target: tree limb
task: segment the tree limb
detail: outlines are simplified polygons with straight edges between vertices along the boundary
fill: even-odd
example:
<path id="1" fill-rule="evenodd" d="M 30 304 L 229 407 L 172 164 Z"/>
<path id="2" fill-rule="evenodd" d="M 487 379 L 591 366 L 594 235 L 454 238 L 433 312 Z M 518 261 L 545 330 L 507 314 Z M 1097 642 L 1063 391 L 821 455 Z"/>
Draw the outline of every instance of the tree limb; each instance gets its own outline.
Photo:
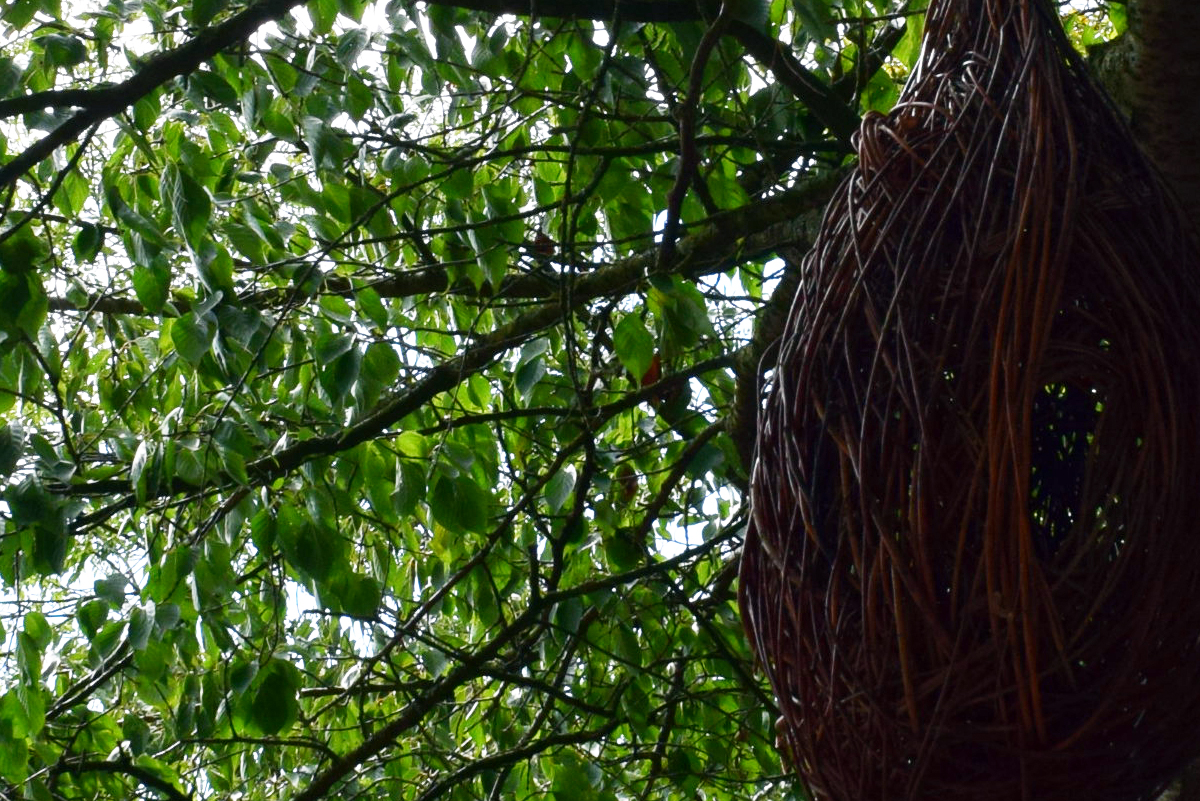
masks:
<path id="1" fill-rule="evenodd" d="M 312 459 L 340 453 L 383 435 L 388 429 L 441 393 L 450 390 L 508 350 L 523 343 L 538 332 L 557 324 L 566 314 L 596 298 L 633 290 L 654 268 L 657 253 L 651 252 L 616 262 L 611 267 L 577 276 L 569 310 L 560 302 L 546 302 L 481 338 L 456 356 L 436 365 L 422 378 L 379 406 L 374 412 L 336 434 L 310 438 L 246 465 L 253 482 L 266 482 L 286 474 Z M 839 175 L 822 175 L 786 193 L 716 216 L 679 245 L 677 261 L 670 272 L 690 276 L 715 262 L 720 263 L 742 247 L 748 230 L 761 230 L 768 225 L 793 221 L 807 212 L 823 207 Z M 71 527 L 76 533 L 136 504 L 127 478 L 115 478 L 53 488 L 60 494 L 81 497 L 94 497 L 118 494 L 125 495 L 111 504 L 77 518 Z M 213 492 L 223 485 L 236 486 L 230 477 L 221 477 L 216 484 L 201 488 L 175 480 L 149 496 L 162 497 L 185 492 Z"/>
<path id="2" fill-rule="evenodd" d="M 432 784 L 419 796 L 418 801 L 430 801 L 445 797 L 450 789 L 482 773 L 510 766 L 550 749 L 570 745 L 582 745 L 605 737 L 617 727 L 617 722 L 613 721 L 596 729 L 583 731 L 554 733 L 538 740 L 504 751 L 473 759 L 462 767 L 442 780 Z"/>
<path id="3" fill-rule="evenodd" d="M 222 51 L 246 39 L 263 24 L 280 19 L 304 0 L 263 0 L 215 26 L 204 30 L 185 44 L 154 56 L 125 81 L 102 89 L 63 92 L 73 104 L 82 108 L 61 125 L 0 167 L 0 189 L 10 186 L 21 176 L 50 155 L 59 147 L 74 141 L 87 129 L 119 113 L 170 80 L 189 73 Z M 19 109 L 21 103 L 44 102 L 50 99 L 43 93 L 40 99 L 32 101 L 24 98 L 15 98 L 7 102 Z M 0 116 L 11 115 L 11 111 L 0 104 Z"/>
<path id="4" fill-rule="evenodd" d="M 752 26 L 733 19 L 726 32 L 737 40 L 751 56 L 765 67 L 824 123 L 849 153 L 850 137 L 859 128 L 859 115 L 843 101 L 833 89 L 826 85 L 810 71 L 779 41 Z M 573 2 L 543 3 L 532 0 L 429 0 L 431 5 L 450 6 L 497 14 L 574 18 L 605 22 L 613 18 L 614 11 L 619 5 L 620 17 L 624 22 L 696 22 L 705 20 L 700 3 L 670 0 L 640 2 L 627 0 L 577 0 Z"/>
<path id="5" fill-rule="evenodd" d="M 860 121 L 858 114 L 837 96 L 835 92 L 810 71 L 779 41 L 751 26 L 735 20 L 729 27 L 729 32 L 745 49 L 747 53 L 769 70 L 781 84 L 788 88 L 833 134 L 847 153 L 851 151 L 850 138 L 858 129 Z"/>
<path id="6" fill-rule="evenodd" d="M 598 21 L 610 21 L 619 8 L 620 18 L 626 22 L 679 22 L 702 21 L 703 17 L 697 3 L 690 0 L 573 0 L 569 2 L 541 2 L 534 0 L 426 0 L 429 5 L 456 7 L 499 15 L 505 15 L 584 19 Z"/>
<path id="7" fill-rule="evenodd" d="M 127 758 L 115 760 L 68 760 L 55 764 L 50 772 L 54 775 L 104 772 L 105 773 L 123 774 L 135 779 L 146 787 L 160 793 L 172 801 L 190 801 L 190 797 L 169 782 L 149 770 L 137 765 Z"/>
<path id="8" fill-rule="evenodd" d="M 692 226 L 692 234 L 679 239 L 677 250 L 688 256 L 688 275 L 694 277 L 725 269 L 732 258 L 748 259 L 767 254 L 774 249 L 773 237 L 762 235 L 782 221 L 822 206 L 827 200 L 829 187 L 822 183 L 809 181 L 798 188 L 715 215 Z M 383 298 L 403 298 L 446 292 L 459 294 L 485 296 L 467 279 L 452 283 L 444 265 L 432 265 L 396 272 L 386 279 L 372 282 L 360 281 L 341 276 L 328 276 L 318 290 L 324 293 L 350 295 L 367 285 Z M 119 295 L 94 295 L 78 302 L 68 297 L 56 296 L 49 299 L 50 310 L 57 312 L 94 312 L 112 314 L 147 315 L 152 313 L 135 299 Z M 558 277 L 537 273 L 514 273 L 506 277 L 493 297 L 508 299 L 547 299 L 557 297 L 562 290 Z M 294 288 L 269 288 L 246 293 L 237 298 L 238 305 L 267 309 L 290 302 Z M 659 251 L 653 248 L 612 265 L 589 268 L 592 276 L 604 275 L 610 270 L 645 273 L 655 268 Z M 192 302 L 181 294 L 170 298 L 174 311 L 183 314 L 190 310 Z M 674 264 L 666 268 L 668 272 L 679 272 Z M 164 310 L 164 316 L 173 316 L 172 312 Z"/>

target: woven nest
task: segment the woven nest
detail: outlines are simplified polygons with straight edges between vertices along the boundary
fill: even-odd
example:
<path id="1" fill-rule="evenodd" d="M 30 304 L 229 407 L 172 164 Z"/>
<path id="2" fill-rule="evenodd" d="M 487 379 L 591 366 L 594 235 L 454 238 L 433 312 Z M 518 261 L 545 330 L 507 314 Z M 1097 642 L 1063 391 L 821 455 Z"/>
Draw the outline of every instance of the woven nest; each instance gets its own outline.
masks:
<path id="1" fill-rule="evenodd" d="M 781 746 L 819 797 L 838 800 L 1149 799 L 1200 749 L 1200 544 L 1196 539 L 1200 474 L 1200 294 L 1195 246 L 1178 209 L 1066 42 L 1055 15 L 1039 0 L 932 0 L 921 60 L 893 113 L 867 115 L 858 139 L 860 162 L 829 208 L 788 321 L 760 430 L 741 583 L 743 618 L 779 700 Z"/>

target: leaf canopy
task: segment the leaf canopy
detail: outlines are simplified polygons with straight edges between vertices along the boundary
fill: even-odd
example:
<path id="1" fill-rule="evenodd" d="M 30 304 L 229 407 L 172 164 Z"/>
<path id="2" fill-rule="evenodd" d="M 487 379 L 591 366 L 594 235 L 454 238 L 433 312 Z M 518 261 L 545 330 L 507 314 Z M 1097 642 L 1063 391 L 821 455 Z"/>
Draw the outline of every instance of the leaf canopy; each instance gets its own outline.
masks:
<path id="1" fill-rule="evenodd" d="M 770 693 L 755 674 L 736 614 L 734 587 L 761 359 L 789 302 L 787 289 L 865 109 L 887 108 L 916 53 L 918 17 L 900 0 L 784 0 L 719 9 L 682 0 L 556 3 L 557 17 L 529 18 L 529 3 L 197 0 L 189 4 L 13 0 L 0 11 L 6 47 L 0 58 L 0 523 L 1 632 L 7 656 L 0 678 L 0 794 L 24 798 L 803 799 L 775 752 Z M 1077 22 L 1090 36 L 1105 33 L 1099 16 Z"/>

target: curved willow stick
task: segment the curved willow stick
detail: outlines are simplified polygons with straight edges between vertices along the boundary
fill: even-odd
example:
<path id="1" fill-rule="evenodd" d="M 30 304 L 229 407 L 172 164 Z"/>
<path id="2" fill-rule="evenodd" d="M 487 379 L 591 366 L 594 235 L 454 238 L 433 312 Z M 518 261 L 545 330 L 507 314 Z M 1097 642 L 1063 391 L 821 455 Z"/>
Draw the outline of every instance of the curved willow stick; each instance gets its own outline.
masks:
<path id="1" fill-rule="evenodd" d="M 1179 210 L 1067 43 L 1054 15 L 1041 0 L 934 0 L 929 7 L 923 54 L 893 112 L 867 115 L 857 138 L 860 162 L 829 208 L 788 323 L 760 429 L 752 487 L 753 520 L 743 557 L 741 599 L 746 627 L 773 683 L 783 716 L 782 739 L 798 770 L 825 799 L 1150 799 L 1200 748 L 1200 605 L 1192 600 L 1200 583 L 1193 488 L 1200 473 L 1200 285 L 1195 244 Z"/>

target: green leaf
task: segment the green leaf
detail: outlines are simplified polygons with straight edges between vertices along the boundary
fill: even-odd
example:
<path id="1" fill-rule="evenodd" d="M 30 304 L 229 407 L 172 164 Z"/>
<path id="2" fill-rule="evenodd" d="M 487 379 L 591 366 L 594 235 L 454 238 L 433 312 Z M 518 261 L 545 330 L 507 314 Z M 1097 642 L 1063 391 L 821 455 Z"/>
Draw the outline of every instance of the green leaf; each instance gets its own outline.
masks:
<path id="1" fill-rule="evenodd" d="M 389 326 L 389 318 L 387 310 L 382 301 L 378 292 L 370 287 L 363 287 L 356 295 L 356 302 L 361 312 L 368 317 L 377 328 L 384 332 Z M 373 346 L 382 343 L 372 343 Z"/>
<path id="2" fill-rule="evenodd" d="M 244 457 L 239 453 L 230 448 L 219 447 L 222 469 L 240 485 L 246 488 L 251 484 Z"/>
<path id="3" fill-rule="evenodd" d="M 714 335 L 712 323 L 708 316 L 706 302 L 696 287 L 689 282 L 675 277 L 658 281 L 648 297 L 649 306 L 660 316 L 662 323 L 662 336 L 664 359 L 682 355 L 697 345 L 702 337 Z"/>
<path id="4" fill-rule="evenodd" d="M 348 350 L 330 361 L 325 362 L 318 375 L 322 387 L 332 402 L 339 405 L 348 395 L 358 379 L 362 360 L 362 355 L 358 348 L 351 346 Z"/>
<path id="5" fill-rule="evenodd" d="M 179 624 L 182 617 L 181 609 L 177 604 L 171 603 L 157 604 L 154 609 L 154 619 L 157 629 L 164 632 L 169 631 Z"/>
<path id="6" fill-rule="evenodd" d="M 23 623 L 23 633 L 29 636 L 34 647 L 38 650 L 43 650 L 49 646 L 53 639 L 53 631 L 46 617 L 41 612 L 31 611 L 25 615 Z"/>
<path id="7" fill-rule="evenodd" d="M 260 232 L 247 225 L 236 223 L 227 223 L 222 227 L 222 231 L 239 254 L 255 264 L 265 261 L 265 239 Z"/>
<path id="8" fill-rule="evenodd" d="M 556 605 L 554 609 L 554 625 L 566 634 L 573 634 L 577 632 L 583 615 L 583 606 L 577 598 L 570 598 Z"/>
<path id="9" fill-rule="evenodd" d="M 16 688 L 16 696 L 24 718 L 24 726 L 30 734 L 38 734 L 45 725 L 46 698 L 40 682 L 35 680 L 18 684 Z"/>
<path id="10" fill-rule="evenodd" d="M 235 294 L 233 286 L 233 261 L 224 246 L 211 239 L 205 239 L 193 253 L 193 262 L 197 270 L 203 287 L 210 293 L 232 298 Z"/>
<path id="11" fill-rule="evenodd" d="M 113 609 L 119 609 L 124 605 L 125 595 L 125 588 L 128 584 L 128 580 L 122 574 L 114 574 L 102 579 L 95 580 L 93 585 L 94 591 L 98 598 L 107 602 Z"/>
<path id="12" fill-rule="evenodd" d="M 5 742 L 5 747 L 0 749 L 0 777 L 15 787 L 24 783 L 28 775 L 29 763 L 29 745 L 26 736 L 29 727 L 25 721 L 25 714 L 17 697 L 17 691 L 13 689 L 6 693 L 0 700 L 0 742 Z"/>
<path id="13" fill-rule="evenodd" d="M 240 659 L 235 661 L 230 669 L 229 676 L 230 689 L 235 693 L 240 694 L 248 689 L 258 672 L 258 666 L 256 662 Z"/>
<path id="14" fill-rule="evenodd" d="M 13 0 L 5 5 L 3 11 L 0 11 L 0 18 L 17 30 L 24 28 L 32 19 L 38 8 L 37 0 Z"/>
<path id="15" fill-rule="evenodd" d="M 35 228 L 31 225 L 25 225 L 0 243 L 0 269 L 7 273 L 20 274 L 34 270 L 49 254 L 49 247 L 36 233 Z"/>
<path id="16" fill-rule="evenodd" d="M 53 66 L 70 68 L 82 63 L 88 58 L 87 48 L 82 40 L 75 36 L 59 34 L 51 34 L 34 39 L 34 43 L 42 47 L 46 55 L 47 63 Z"/>
<path id="17" fill-rule="evenodd" d="M 280 510 L 277 520 L 277 534 L 286 558 L 302 575 L 320 581 L 333 573 L 344 565 L 343 543 L 337 532 L 323 527 L 309 516 L 289 507 Z"/>
<path id="18" fill-rule="evenodd" d="M 353 68 L 359 56 L 370 42 L 367 32 L 360 28 L 353 28 L 340 35 L 336 49 L 336 57 L 345 69 L 349 70 Z"/>
<path id="19" fill-rule="evenodd" d="M 468 477 L 461 475 L 452 479 L 442 475 L 436 480 L 429 498 L 429 505 L 435 520 L 452 533 L 482 533 L 488 524 L 490 496 Z"/>
<path id="20" fill-rule="evenodd" d="M 272 659 L 259 671 L 255 680 L 250 707 L 250 721 L 263 735 L 274 735 L 291 727 L 296 721 L 298 714 L 297 690 L 301 683 L 298 671 L 290 663 L 280 659 Z"/>
<path id="21" fill-rule="evenodd" d="M 331 30 L 338 13 L 337 0 L 317 0 L 307 6 L 313 26 L 315 32 L 321 34 L 327 33 Z"/>
<path id="22" fill-rule="evenodd" d="M 78 230 L 72 242 L 72 251 L 77 263 L 89 263 L 95 260 L 103 245 L 104 237 L 103 230 L 97 225 L 87 222 L 80 222 Z"/>
<path id="23" fill-rule="evenodd" d="M 29 476 L 19 482 L 8 486 L 4 492 L 4 499 L 8 506 L 12 522 L 19 526 L 28 526 L 40 523 L 49 523 L 54 520 L 57 507 L 54 499 L 37 479 Z"/>
<path id="24" fill-rule="evenodd" d="M 115 182 L 106 181 L 104 187 L 106 202 L 113 216 L 143 239 L 147 245 L 155 249 L 160 249 L 167 242 L 160 229 L 154 222 L 130 208 L 123 198 L 120 190 Z"/>
<path id="25" fill-rule="evenodd" d="M 514 385 L 523 398 L 527 400 L 538 382 L 544 377 L 547 371 L 543 359 L 539 357 L 522 364 L 516 371 L 513 379 Z"/>
<path id="26" fill-rule="evenodd" d="M 194 250 L 198 250 L 201 241 L 206 235 L 212 211 L 212 203 L 206 190 L 193 178 L 172 162 L 164 166 L 160 180 L 161 201 L 171 212 L 174 225 L 185 241 Z"/>
<path id="27" fill-rule="evenodd" d="M 802 22 L 805 32 L 811 40 L 820 42 L 837 40 L 837 32 L 832 20 L 827 0 L 792 0 L 792 5 Z"/>
<path id="28" fill-rule="evenodd" d="M 211 347 L 214 335 L 214 328 L 205 317 L 199 317 L 192 311 L 175 320 L 170 330 L 172 343 L 176 351 L 185 361 L 194 366 L 207 354 Z"/>
<path id="29" fill-rule="evenodd" d="M 130 644 L 135 650 L 143 650 L 146 646 L 153 631 L 153 619 L 142 606 L 132 608 L 128 626 L 128 636 Z"/>
<path id="30" fill-rule="evenodd" d="M 229 0 L 192 0 L 191 7 L 191 19 L 194 24 L 199 25 L 206 25 L 212 21 L 223 11 L 228 7 Z"/>
<path id="31" fill-rule="evenodd" d="M 35 338 L 49 311 L 49 302 L 39 277 L 35 273 L 15 274 L 8 272 L 0 272 L 0 332 L 20 332 L 31 338 Z"/>
<path id="32" fill-rule="evenodd" d="M 102 600 L 92 600 L 80 604 L 77 614 L 80 628 L 89 641 L 93 639 L 97 631 L 107 620 L 109 609 L 109 604 Z"/>
<path id="33" fill-rule="evenodd" d="M 157 487 L 159 478 L 158 473 L 159 461 L 157 444 L 149 440 L 143 440 L 138 446 L 130 463 L 130 482 L 134 485 L 136 498 L 140 502 L 144 502 L 150 492 Z"/>
<path id="34" fill-rule="evenodd" d="M 41 575 L 55 575 L 63 571 L 68 551 L 73 539 L 61 524 L 48 523 L 36 525 L 34 529 L 34 539 L 31 562 L 35 570 Z"/>
<path id="35" fill-rule="evenodd" d="M 129 743 L 130 752 L 135 756 L 140 755 L 146 751 L 148 745 L 152 738 L 152 734 L 149 726 L 140 716 L 130 714 L 123 718 L 121 729 L 123 739 Z"/>
<path id="36" fill-rule="evenodd" d="M 373 342 L 368 347 L 363 357 L 363 362 L 362 366 L 363 374 L 382 386 L 392 386 L 399 376 L 402 365 L 399 357 L 392 346 L 381 342 Z"/>
<path id="37" fill-rule="evenodd" d="M 301 125 L 305 142 L 309 150 L 309 154 L 313 162 L 318 168 L 333 169 L 339 168 L 342 162 L 352 151 L 353 145 L 343 139 L 330 125 L 320 118 L 309 116 L 303 118 Z"/>
<path id="38" fill-rule="evenodd" d="M 0 97 L 9 97 L 20 84 L 23 71 L 19 65 L 10 57 L 0 56 Z M 0 17 L 4 17 L 1 13 Z"/>
<path id="39" fill-rule="evenodd" d="M 24 428 L 19 422 L 13 422 L 0 426 L 0 478 L 7 478 L 16 468 L 19 460 L 24 450 L 25 439 Z"/>
<path id="40" fill-rule="evenodd" d="M 628 624 L 622 622 L 617 625 L 614 632 L 614 652 L 618 658 L 628 665 L 635 667 L 640 667 L 642 663 L 642 650 L 636 635 Z"/>
<path id="41" fill-rule="evenodd" d="M 602 537 L 605 557 L 616 571 L 623 572 L 637 568 L 645 562 L 647 550 L 644 542 L 639 541 L 635 530 L 631 528 L 618 528 L 615 532 Z"/>
<path id="42" fill-rule="evenodd" d="M 379 582 L 372 577 L 353 572 L 342 572 L 335 575 L 327 582 L 320 586 L 320 599 L 323 605 L 335 613 L 365 619 L 370 619 L 376 617 L 382 598 L 382 588 Z"/>
<path id="43" fill-rule="evenodd" d="M 626 314 L 620 321 L 614 330 L 614 344 L 617 356 L 628 372 L 637 380 L 644 376 L 649 368 L 654 355 L 654 339 L 639 317 L 633 314 Z"/>
<path id="44" fill-rule="evenodd" d="M 403 517 L 412 515 L 416 508 L 418 501 L 426 499 L 426 478 L 424 470 L 416 463 L 406 460 L 400 462 L 399 469 L 397 473 L 395 489 L 392 496 L 397 515 Z"/>
<path id="45" fill-rule="evenodd" d="M 236 109 L 240 101 L 237 93 L 226 79 L 214 72 L 208 71 L 199 71 L 191 73 L 188 77 L 189 89 L 193 90 L 198 93 L 201 98 L 206 98 L 225 108 Z"/>
<path id="46" fill-rule="evenodd" d="M 551 513 L 557 512 L 562 509 L 574 486 L 575 478 L 573 473 L 565 469 L 561 469 L 546 483 L 545 494 L 547 504 Z"/>
<path id="47" fill-rule="evenodd" d="M 471 590 L 470 595 L 471 609 L 481 625 L 486 629 L 490 628 L 500 621 L 500 606 L 493 585 L 493 581 L 487 570 L 482 568 L 476 568 L 471 574 Z"/>
<path id="48" fill-rule="evenodd" d="M 924 25 L 922 15 L 914 15 L 904 19 L 905 31 L 900 41 L 893 50 L 892 55 L 910 70 L 914 68 L 919 56 Z"/>

